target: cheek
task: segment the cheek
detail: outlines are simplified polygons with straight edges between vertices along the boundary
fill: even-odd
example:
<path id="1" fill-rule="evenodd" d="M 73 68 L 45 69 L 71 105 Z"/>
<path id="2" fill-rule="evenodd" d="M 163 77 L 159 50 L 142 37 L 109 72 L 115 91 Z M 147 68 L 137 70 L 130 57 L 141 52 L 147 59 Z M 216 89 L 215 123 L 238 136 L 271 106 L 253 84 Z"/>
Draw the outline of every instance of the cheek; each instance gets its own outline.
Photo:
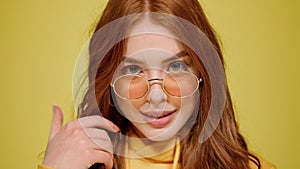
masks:
<path id="1" fill-rule="evenodd" d="M 182 99 L 180 98 L 168 97 L 168 102 L 177 108 L 177 110 L 180 110 L 182 105 Z"/>
<path id="2" fill-rule="evenodd" d="M 114 104 L 118 107 L 119 113 L 123 116 L 128 119 L 132 120 L 134 119 L 132 118 L 136 116 L 137 108 L 132 105 L 131 101 L 122 99 L 117 97 L 116 100 L 115 102 L 114 100 Z"/>
<path id="3" fill-rule="evenodd" d="M 140 110 L 138 109 L 148 101 L 145 99 L 141 99 L 139 100 L 134 100 L 129 102 L 130 105 L 131 103 L 130 107 L 131 106 L 137 110 Z"/>

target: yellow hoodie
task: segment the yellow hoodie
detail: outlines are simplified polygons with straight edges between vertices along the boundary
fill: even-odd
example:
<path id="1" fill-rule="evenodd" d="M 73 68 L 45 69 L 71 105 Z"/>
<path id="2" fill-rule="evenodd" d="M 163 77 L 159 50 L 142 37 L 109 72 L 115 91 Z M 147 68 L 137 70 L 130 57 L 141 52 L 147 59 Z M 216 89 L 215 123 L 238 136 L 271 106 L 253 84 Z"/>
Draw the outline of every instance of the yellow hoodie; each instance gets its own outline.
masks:
<path id="1" fill-rule="evenodd" d="M 172 140 L 168 142 L 158 142 L 149 144 L 144 142 L 137 138 L 135 139 L 131 139 L 126 146 L 126 156 L 125 161 L 127 169 L 180 169 L 180 164 L 178 163 L 179 159 L 180 151 L 180 145 L 178 140 Z M 262 169 L 276 169 L 276 167 L 259 156 L 255 154 L 259 159 L 261 163 Z M 41 165 L 38 165 L 38 169 L 53 169 L 53 168 Z M 252 169 L 257 169 L 257 166 L 253 162 L 249 162 Z"/>

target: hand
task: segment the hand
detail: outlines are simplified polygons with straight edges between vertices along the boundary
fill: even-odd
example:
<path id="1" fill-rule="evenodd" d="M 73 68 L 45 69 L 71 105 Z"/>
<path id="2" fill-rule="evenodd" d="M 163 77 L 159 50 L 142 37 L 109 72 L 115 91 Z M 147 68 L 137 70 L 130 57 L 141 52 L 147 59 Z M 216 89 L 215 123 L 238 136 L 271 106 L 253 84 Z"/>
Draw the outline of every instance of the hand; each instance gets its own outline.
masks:
<path id="1" fill-rule="evenodd" d="M 67 123 L 64 127 L 62 126 L 63 118 L 63 114 L 60 108 L 54 105 L 53 110 L 53 116 L 51 130 L 43 165 L 55 168 L 56 169 L 86 169 L 90 166 L 95 163 L 103 163 L 106 168 L 112 168 L 113 164 L 113 148 L 112 143 L 106 131 L 105 130 L 115 132 L 120 131 L 118 127 L 110 121 L 100 116 L 89 116 L 78 119 Z"/>

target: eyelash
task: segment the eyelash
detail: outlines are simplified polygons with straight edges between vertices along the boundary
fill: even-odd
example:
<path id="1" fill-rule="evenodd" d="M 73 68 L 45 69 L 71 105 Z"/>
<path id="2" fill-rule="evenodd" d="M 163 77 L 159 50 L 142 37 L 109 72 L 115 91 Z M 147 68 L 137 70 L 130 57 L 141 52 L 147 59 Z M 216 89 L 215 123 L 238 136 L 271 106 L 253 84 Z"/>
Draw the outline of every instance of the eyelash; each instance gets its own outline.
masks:
<path id="1" fill-rule="evenodd" d="M 128 65 L 130 66 L 125 66 L 125 67 L 121 69 L 121 73 L 124 75 L 131 74 L 135 75 L 142 72 L 140 66 L 136 65 Z M 127 72 L 131 69 L 129 68 L 138 68 L 139 70 L 139 71 L 135 73 L 129 72 Z"/>
<path id="2" fill-rule="evenodd" d="M 168 71 L 172 71 L 170 69 L 172 65 L 179 64 L 181 66 L 180 69 L 183 69 L 179 71 L 187 71 L 189 67 L 188 66 L 185 62 L 181 61 L 175 61 L 177 62 L 172 62 L 169 66 Z"/>

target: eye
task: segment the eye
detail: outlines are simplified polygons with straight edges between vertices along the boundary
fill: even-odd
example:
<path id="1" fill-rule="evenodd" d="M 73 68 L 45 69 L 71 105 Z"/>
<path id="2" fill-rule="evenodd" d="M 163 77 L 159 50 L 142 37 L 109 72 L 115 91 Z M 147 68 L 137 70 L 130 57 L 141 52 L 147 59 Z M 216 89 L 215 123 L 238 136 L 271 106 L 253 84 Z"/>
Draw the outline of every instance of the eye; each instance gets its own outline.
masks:
<path id="1" fill-rule="evenodd" d="M 125 66 L 125 67 L 121 69 L 122 74 L 125 75 L 135 75 L 141 72 L 141 68 L 139 66 L 135 65 L 128 65 L 130 66 Z"/>
<path id="2" fill-rule="evenodd" d="M 170 64 L 168 71 L 173 72 L 178 72 L 187 71 L 189 68 L 186 63 L 185 63 L 181 61 L 176 61 L 178 62 L 174 62 Z"/>

